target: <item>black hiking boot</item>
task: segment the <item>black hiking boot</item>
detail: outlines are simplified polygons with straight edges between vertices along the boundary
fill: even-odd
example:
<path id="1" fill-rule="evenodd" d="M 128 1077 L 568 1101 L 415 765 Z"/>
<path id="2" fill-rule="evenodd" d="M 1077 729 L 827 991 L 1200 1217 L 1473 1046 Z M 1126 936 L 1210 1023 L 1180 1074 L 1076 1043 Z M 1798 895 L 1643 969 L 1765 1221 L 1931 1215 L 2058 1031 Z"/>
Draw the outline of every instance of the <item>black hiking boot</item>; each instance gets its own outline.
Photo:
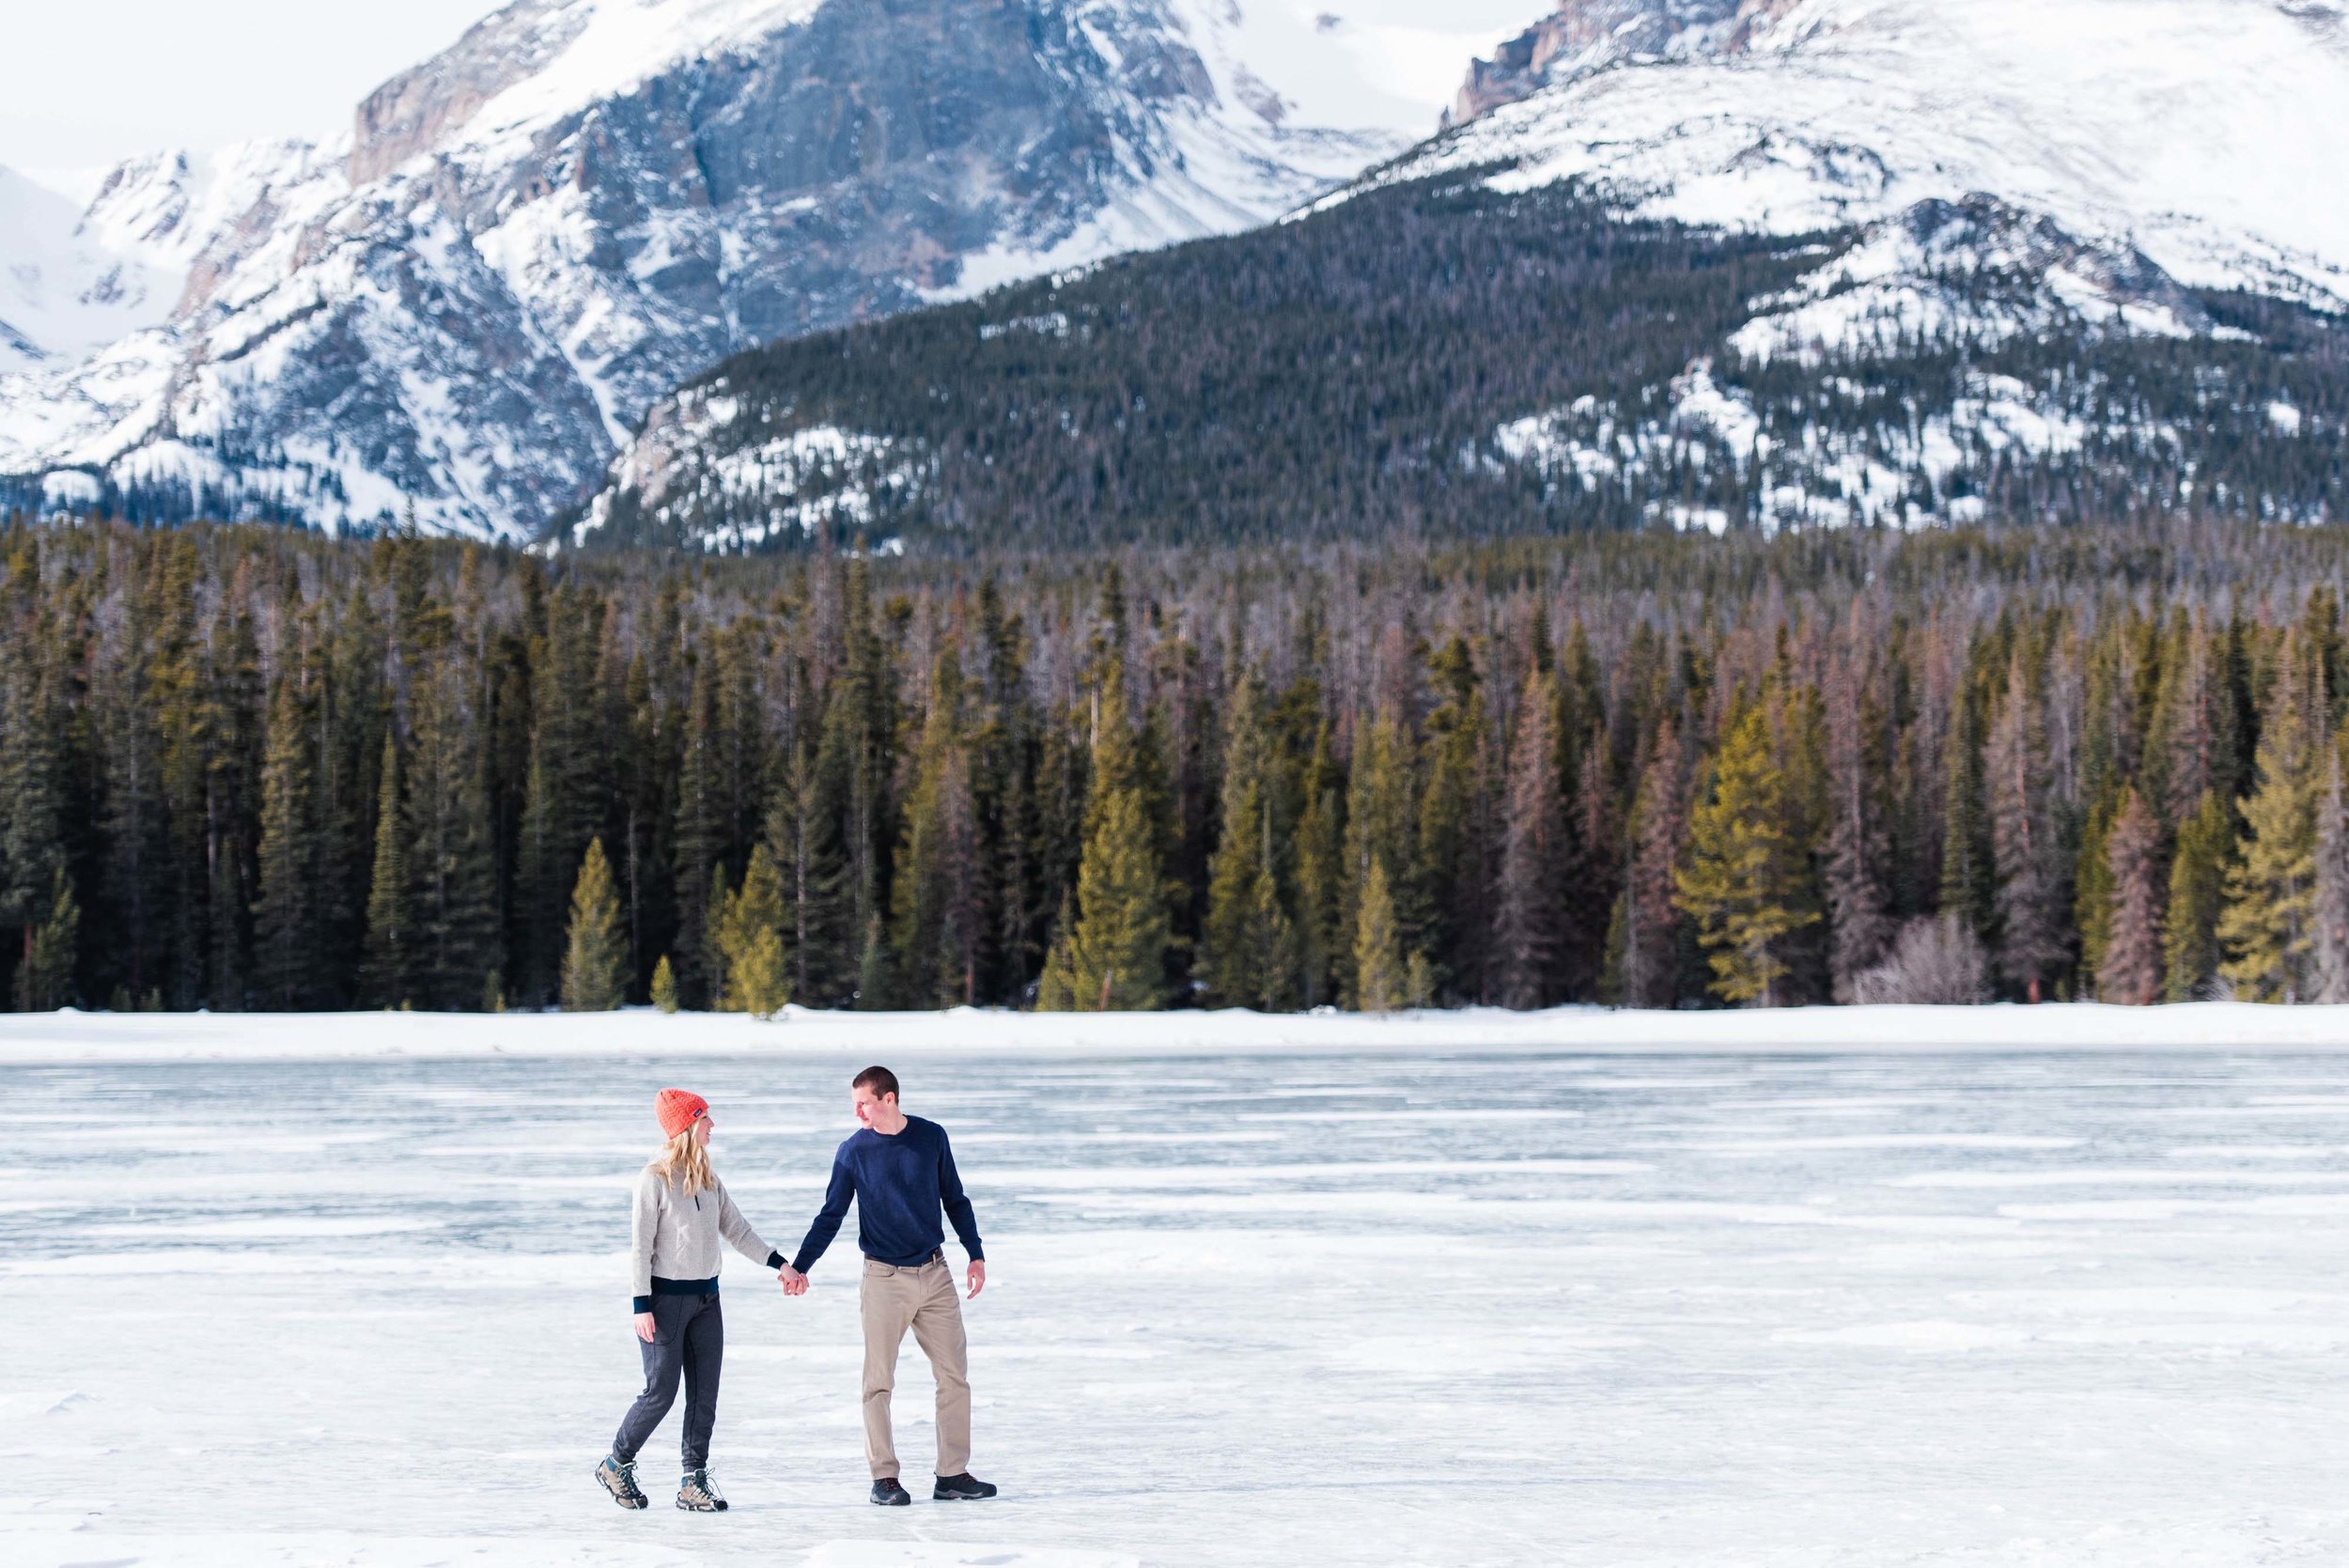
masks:
<path id="1" fill-rule="evenodd" d="M 979 1481 L 965 1471 L 954 1476 L 940 1476 L 936 1478 L 933 1492 L 933 1500 L 977 1500 L 994 1498 L 999 1490 L 996 1485 Z"/>
<path id="2" fill-rule="evenodd" d="M 682 1477 L 675 1506 L 681 1510 L 698 1512 L 723 1512 L 727 1510 L 728 1504 L 704 1467 L 688 1472 Z"/>
<path id="3" fill-rule="evenodd" d="M 641 1511 L 648 1506 L 648 1499 L 637 1485 L 634 1477 L 634 1464 L 622 1464 L 614 1456 L 609 1456 L 597 1467 L 596 1477 L 620 1507 Z"/>
<path id="4" fill-rule="evenodd" d="M 879 1478 L 872 1483 L 869 1498 L 873 1504 L 880 1506 L 910 1506 L 912 1499 L 895 1478 Z"/>

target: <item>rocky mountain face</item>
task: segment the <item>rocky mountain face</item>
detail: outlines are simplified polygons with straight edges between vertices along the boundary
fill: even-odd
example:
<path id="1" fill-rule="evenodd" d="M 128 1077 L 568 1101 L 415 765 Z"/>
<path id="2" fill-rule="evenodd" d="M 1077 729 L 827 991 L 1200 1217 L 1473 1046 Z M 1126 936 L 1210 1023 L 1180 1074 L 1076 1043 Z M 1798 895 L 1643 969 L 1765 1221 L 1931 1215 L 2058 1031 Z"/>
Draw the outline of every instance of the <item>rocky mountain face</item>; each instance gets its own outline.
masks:
<path id="1" fill-rule="evenodd" d="M 1476 59 L 1444 117 L 1444 127 L 1467 122 L 1548 87 L 1620 65 L 1732 53 L 1744 47 L 1754 32 L 1792 7 L 1796 0 L 1560 0 L 1559 8 L 1499 47 L 1489 57 Z"/>
<path id="2" fill-rule="evenodd" d="M 167 155 L 119 168 L 72 234 L 96 261 L 49 267 L 67 296 L 92 295 L 110 257 L 135 286 L 135 303 L 77 335 L 17 332 L 0 353 L 0 469 L 20 499 L 111 505 L 136 515 L 283 515 L 338 529 L 408 519 L 431 529 L 520 537 L 583 495 L 656 396 L 735 350 L 1119 252 L 1262 223 L 1408 145 L 1434 108 L 1365 80 L 1362 27 L 1301 0 L 520 0 L 368 97 L 340 144 L 253 146 L 210 161 Z"/>

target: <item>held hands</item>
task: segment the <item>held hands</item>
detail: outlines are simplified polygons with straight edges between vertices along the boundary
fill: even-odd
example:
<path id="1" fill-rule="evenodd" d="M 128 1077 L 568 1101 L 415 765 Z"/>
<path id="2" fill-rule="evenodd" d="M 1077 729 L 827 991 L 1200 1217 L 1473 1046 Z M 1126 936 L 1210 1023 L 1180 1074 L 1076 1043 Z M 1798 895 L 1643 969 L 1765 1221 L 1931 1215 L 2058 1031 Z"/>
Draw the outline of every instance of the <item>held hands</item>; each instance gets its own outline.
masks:
<path id="1" fill-rule="evenodd" d="M 778 1281 L 786 1296 L 804 1296 L 809 1288 L 809 1276 L 786 1264 L 777 1274 Z M 983 1260 L 974 1260 L 968 1265 L 967 1276 L 968 1296 L 974 1299 L 986 1286 L 986 1265 Z M 650 1314 L 643 1314 L 639 1320 L 639 1332 L 650 1342 Z"/>
<path id="2" fill-rule="evenodd" d="M 649 1312 L 634 1313 L 633 1326 L 636 1334 L 644 1343 L 655 1343 L 656 1329 L 656 1321 L 653 1313 Z"/>

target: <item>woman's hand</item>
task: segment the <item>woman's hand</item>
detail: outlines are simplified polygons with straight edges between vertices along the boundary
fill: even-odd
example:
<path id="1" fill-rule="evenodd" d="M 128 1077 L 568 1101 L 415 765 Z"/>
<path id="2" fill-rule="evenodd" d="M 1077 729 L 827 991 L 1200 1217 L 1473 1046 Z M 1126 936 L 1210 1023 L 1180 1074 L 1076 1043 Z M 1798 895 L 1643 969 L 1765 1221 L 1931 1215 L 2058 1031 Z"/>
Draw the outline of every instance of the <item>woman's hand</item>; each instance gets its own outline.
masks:
<path id="1" fill-rule="evenodd" d="M 648 1312 L 635 1314 L 633 1320 L 634 1332 L 646 1343 L 654 1343 L 656 1332 L 656 1321 L 653 1313 Z"/>

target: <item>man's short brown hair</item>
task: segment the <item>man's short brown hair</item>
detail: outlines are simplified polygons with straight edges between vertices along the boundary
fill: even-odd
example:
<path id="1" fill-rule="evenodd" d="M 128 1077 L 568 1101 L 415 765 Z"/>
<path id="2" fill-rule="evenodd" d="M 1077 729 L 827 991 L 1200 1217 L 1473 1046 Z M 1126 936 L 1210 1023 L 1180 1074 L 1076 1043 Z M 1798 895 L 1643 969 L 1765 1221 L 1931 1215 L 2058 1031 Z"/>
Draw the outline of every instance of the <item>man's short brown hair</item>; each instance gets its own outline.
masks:
<path id="1" fill-rule="evenodd" d="M 876 1065 L 865 1068 L 852 1079 L 852 1088 L 870 1089 L 876 1097 L 900 1095 L 899 1083 L 894 1074 L 885 1066 Z"/>

